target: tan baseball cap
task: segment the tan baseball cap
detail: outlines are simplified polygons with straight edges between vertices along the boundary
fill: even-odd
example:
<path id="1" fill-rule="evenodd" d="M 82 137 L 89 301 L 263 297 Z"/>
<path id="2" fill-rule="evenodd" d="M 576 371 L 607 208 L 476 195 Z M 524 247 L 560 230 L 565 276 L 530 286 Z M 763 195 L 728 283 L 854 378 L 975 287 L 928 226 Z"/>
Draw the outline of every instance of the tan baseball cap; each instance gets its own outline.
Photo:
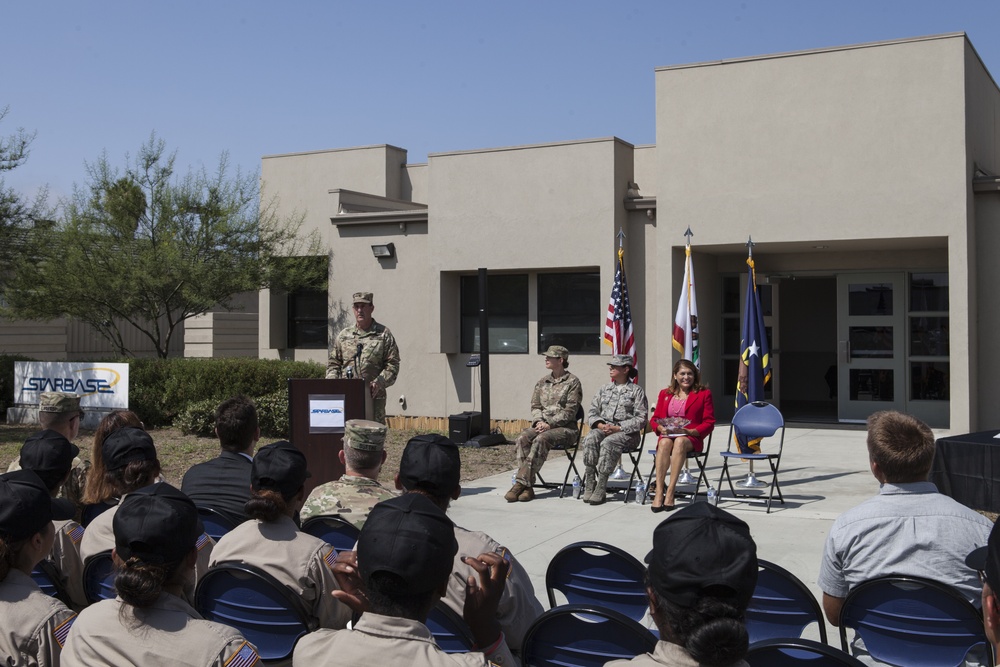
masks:
<path id="1" fill-rule="evenodd" d="M 568 361 L 569 351 L 566 347 L 558 345 L 552 345 L 544 352 L 544 356 L 554 358 L 558 357 Z"/>
<path id="2" fill-rule="evenodd" d="M 353 294 L 353 299 L 352 303 L 362 303 L 373 304 L 373 292 L 363 292 L 357 292 Z"/>
<path id="3" fill-rule="evenodd" d="M 387 427 L 381 423 L 365 420 L 348 420 L 345 424 L 344 445 L 357 450 L 368 451 L 383 451 L 384 443 L 387 432 Z"/>
<path id="4" fill-rule="evenodd" d="M 39 412 L 54 413 L 64 413 L 79 412 L 80 408 L 80 398 L 78 395 L 60 392 L 45 392 L 41 394 L 39 404 Z"/>

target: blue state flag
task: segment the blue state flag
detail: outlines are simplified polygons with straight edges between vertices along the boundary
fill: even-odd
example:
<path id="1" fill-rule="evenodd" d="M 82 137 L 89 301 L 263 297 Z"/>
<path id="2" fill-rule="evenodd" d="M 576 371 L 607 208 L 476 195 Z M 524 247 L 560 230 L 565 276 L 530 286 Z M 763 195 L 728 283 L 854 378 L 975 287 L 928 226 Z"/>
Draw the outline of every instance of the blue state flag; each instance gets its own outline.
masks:
<path id="1" fill-rule="evenodd" d="M 771 376 L 771 363 L 763 316 L 755 279 L 754 263 L 751 254 L 747 260 L 748 270 L 746 300 L 742 324 L 741 345 L 738 372 L 738 383 L 736 397 L 736 410 L 748 403 L 765 400 L 764 389 Z M 760 438 L 744 442 L 737 437 L 737 445 L 741 453 L 760 453 Z"/>

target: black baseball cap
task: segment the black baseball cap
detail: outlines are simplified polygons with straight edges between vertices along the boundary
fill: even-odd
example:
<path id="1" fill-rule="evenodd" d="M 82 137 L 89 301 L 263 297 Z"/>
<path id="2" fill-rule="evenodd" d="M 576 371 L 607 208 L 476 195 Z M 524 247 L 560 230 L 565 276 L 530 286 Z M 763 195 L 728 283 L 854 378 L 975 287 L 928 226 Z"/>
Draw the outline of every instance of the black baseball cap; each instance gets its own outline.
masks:
<path id="1" fill-rule="evenodd" d="M 103 462 L 106 470 L 113 471 L 124 467 L 128 464 L 135 461 L 152 461 L 157 460 L 157 452 L 151 436 L 143 429 L 136 427 L 124 427 L 113 432 L 106 437 L 101 446 Z"/>
<path id="2" fill-rule="evenodd" d="M 188 496 L 164 481 L 147 486 L 125 496 L 114 515 L 112 525 L 115 538 L 115 546 L 118 556 L 124 560 L 135 557 L 147 563 L 161 564 L 178 562 L 193 550 L 204 530 L 195 505 Z"/>
<path id="3" fill-rule="evenodd" d="M 288 441 L 279 441 L 260 448 L 254 457 L 251 474 L 251 485 L 254 490 L 272 490 L 280 492 L 283 498 L 289 498 L 295 495 L 311 475 L 308 471 L 305 455 Z"/>
<path id="4" fill-rule="evenodd" d="M 43 531 L 46 525 L 53 520 L 66 520 L 73 517 L 75 508 L 67 501 L 53 498 L 41 478 L 31 469 L 22 469 L 0 475 L 0 534 L 7 539 L 14 541 L 26 538 Z"/>
<path id="5" fill-rule="evenodd" d="M 1000 596 L 1000 532 L 997 527 L 999 524 L 994 524 L 988 539 L 987 545 L 976 549 L 968 555 L 965 562 L 970 568 L 984 573 L 987 582 L 996 594 Z"/>
<path id="6" fill-rule="evenodd" d="M 459 450 L 456 444 L 447 437 L 437 434 L 425 434 L 416 436 L 408 441 L 400 460 L 399 475 L 403 487 L 408 490 L 423 489 L 438 497 L 449 497 L 460 484 L 461 464 Z"/>
<path id="7" fill-rule="evenodd" d="M 725 511 L 705 502 L 689 504 L 660 523 L 654 531 L 653 548 L 646 557 L 650 584 L 656 592 L 671 602 L 686 608 L 693 607 L 701 596 L 706 596 L 730 600 L 740 609 L 745 609 L 756 586 L 758 574 L 757 550 L 746 523 Z"/>
<path id="8" fill-rule="evenodd" d="M 73 459 L 79 454 L 79 448 L 59 433 L 51 429 L 47 429 L 31 435 L 25 442 L 20 451 L 20 462 L 21 468 L 36 471 L 68 472 L 72 466 Z"/>
<path id="9" fill-rule="evenodd" d="M 420 494 L 404 494 L 377 504 L 370 512 L 361 531 L 356 547 L 359 571 L 366 582 L 373 573 L 388 572 L 399 576 L 405 586 L 399 593 L 406 595 L 419 595 L 436 589 L 450 577 L 458 548 L 453 523 L 433 501 Z"/>

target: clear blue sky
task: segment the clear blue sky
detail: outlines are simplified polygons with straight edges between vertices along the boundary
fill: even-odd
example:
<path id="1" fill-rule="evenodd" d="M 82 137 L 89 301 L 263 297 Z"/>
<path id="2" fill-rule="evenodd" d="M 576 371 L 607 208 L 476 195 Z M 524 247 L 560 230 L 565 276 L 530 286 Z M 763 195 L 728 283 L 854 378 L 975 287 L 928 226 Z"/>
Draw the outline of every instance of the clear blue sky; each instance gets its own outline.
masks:
<path id="1" fill-rule="evenodd" d="M 1000 1 L 996 0 L 725 0 L 663 0 L 447 2 L 188 0 L 166 2 L 38 0 L 4 3 L 0 15 L 6 45 L 0 72 L 0 107 L 11 107 L 0 136 L 22 127 L 37 134 L 28 164 L 6 175 L 6 183 L 27 194 L 47 183 L 54 198 L 65 195 L 87 179 L 84 164 L 105 152 L 118 165 L 154 131 L 177 153 L 181 172 L 189 166 L 213 168 L 224 150 L 234 166 L 256 172 L 262 155 L 386 143 L 409 149 L 409 162 L 424 162 L 428 153 L 616 135 L 634 144 L 654 143 L 654 67 L 952 32 L 965 31 L 995 79 L 1000 77 Z"/>

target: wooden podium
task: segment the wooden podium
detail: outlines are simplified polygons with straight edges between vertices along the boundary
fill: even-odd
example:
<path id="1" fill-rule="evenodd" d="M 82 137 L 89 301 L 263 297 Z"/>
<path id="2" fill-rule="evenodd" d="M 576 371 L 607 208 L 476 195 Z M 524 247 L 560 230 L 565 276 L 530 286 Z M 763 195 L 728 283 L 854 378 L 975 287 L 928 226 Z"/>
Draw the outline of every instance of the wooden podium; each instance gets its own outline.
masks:
<path id="1" fill-rule="evenodd" d="M 373 413 L 371 396 L 366 382 L 361 379 L 288 379 L 289 404 L 288 408 L 290 441 L 305 454 L 311 475 L 305 483 L 307 493 L 320 484 L 340 478 L 345 471 L 339 459 L 339 453 L 343 447 L 344 422 L 351 419 L 371 419 Z"/>

